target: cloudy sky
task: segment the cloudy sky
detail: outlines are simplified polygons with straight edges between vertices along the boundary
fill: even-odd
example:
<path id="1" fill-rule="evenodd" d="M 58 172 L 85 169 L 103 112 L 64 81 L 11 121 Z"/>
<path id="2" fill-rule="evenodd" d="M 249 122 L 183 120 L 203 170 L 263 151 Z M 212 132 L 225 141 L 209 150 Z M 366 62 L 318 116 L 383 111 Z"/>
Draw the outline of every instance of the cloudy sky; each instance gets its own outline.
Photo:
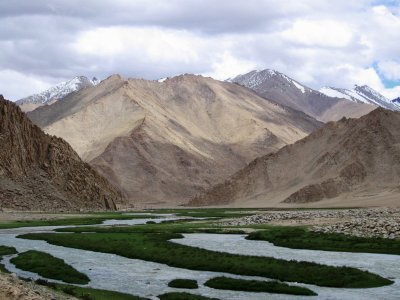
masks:
<path id="1" fill-rule="evenodd" d="M 156 79 L 183 73 L 203 74 L 218 79 L 223 79 L 255 69 L 271 68 L 280 71 L 309 86 L 317 89 L 325 85 L 348 88 L 356 84 L 368 84 L 389 98 L 400 97 L 400 0 L 385 1 L 369 0 L 219 0 L 34 0 L 1 0 L 0 8 L 0 93 L 13 101 L 78 75 L 95 76 L 101 79 L 116 73 L 129 77 Z"/>

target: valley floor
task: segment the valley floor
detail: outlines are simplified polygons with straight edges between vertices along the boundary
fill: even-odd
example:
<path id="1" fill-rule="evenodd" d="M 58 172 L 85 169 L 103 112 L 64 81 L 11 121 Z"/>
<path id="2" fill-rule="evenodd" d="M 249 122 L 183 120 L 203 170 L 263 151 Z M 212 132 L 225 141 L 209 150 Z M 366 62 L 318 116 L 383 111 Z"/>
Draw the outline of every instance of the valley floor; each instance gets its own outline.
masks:
<path id="1" fill-rule="evenodd" d="M 301 296 L 280 295 L 273 292 L 256 293 L 248 291 L 234 292 L 232 284 L 228 280 L 226 290 L 208 287 L 207 280 L 226 277 L 240 279 L 245 287 L 253 279 L 254 288 L 261 288 L 266 280 L 279 280 L 272 288 L 281 289 L 288 294 L 300 288 L 300 292 L 317 293 L 317 299 L 353 299 L 358 294 L 373 297 L 386 294 L 388 299 L 397 299 L 400 294 L 397 255 L 400 255 L 400 208 L 329 209 L 203 208 L 185 208 L 130 212 L 58 213 L 0 212 L 0 246 L 3 245 L 3 264 L 5 269 L 22 277 L 64 283 L 51 275 L 36 275 L 31 263 L 15 266 L 11 258 L 16 256 L 21 257 L 29 250 L 42 251 L 62 260 L 91 279 L 83 293 L 93 293 L 90 299 L 97 300 L 108 299 L 98 295 L 104 292 L 111 291 L 131 294 L 119 294 L 117 299 L 176 299 L 162 297 L 163 293 L 181 293 L 181 298 L 186 291 L 199 295 L 222 299 L 231 299 L 232 294 L 241 299 L 256 299 L 260 296 L 267 296 L 273 299 L 301 299 Z M 14 275 L 0 273 L 0 299 L 40 300 L 45 299 L 76 299 L 64 294 L 58 294 L 47 287 L 20 280 Z M 167 283 L 174 279 L 188 279 L 197 281 L 199 287 L 193 291 L 174 288 Z M 298 263 L 291 259 L 302 261 Z"/>

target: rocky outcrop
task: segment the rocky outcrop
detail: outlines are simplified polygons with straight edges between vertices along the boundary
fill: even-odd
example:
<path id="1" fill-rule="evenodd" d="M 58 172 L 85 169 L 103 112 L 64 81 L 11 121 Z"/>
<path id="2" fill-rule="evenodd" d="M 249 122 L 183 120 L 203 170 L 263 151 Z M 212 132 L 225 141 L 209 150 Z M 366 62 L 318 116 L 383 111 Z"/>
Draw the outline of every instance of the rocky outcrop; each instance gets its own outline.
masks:
<path id="1" fill-rule="evenodd" d="M 0 96 L 0 208 L 23 210 L 36 210 L 55 211 L 87 209 L 115 209 L 117 204 L 123 201 L 121 194 L 86 163 L 82 161 L 74 150 L 63 139 L 48 135 L 30 121 L 18 106 Z"/>

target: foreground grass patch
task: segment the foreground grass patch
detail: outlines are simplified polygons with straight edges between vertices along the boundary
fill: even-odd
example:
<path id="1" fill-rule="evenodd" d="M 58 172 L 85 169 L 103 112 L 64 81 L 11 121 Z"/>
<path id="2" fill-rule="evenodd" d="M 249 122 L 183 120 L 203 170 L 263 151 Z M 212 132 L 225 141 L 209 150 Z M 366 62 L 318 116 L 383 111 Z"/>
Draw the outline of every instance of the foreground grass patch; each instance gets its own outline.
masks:
<path id="1" fill-rule="evenodd" d="M 161 300 L 220 300 L 216 298 L 211 298 L 199 295 L 197 295 L 188 293 L 170 292 L 172 293 L 168 293 L 160 295 L 157 297 Z"/>
<path id="2" fill-rule="evenodd" d="M 224 277 L 218 277 L 208 280 L 204 285 L 214 289 L 231 290 L 237 291 L 258 292 L 262 292 L 282 294 L 313 296 L 318 295 L 311 290 L 307 288 L 295 286 L 291 286 L 287 284 L 274 281 L 263 281 L 249 280 L 239 279 Z"/>
<path id="3" fill-rule="evenodd" d="M 196 280 L 184 279 L 177 279 L 170 281 L 168 284 L 169 287 L 187 289 L 197 289 L 198 287 L 197 281 Z"/>
<path id="4" fill-rule="evenodd" d="M 11 259 L 11 263 L 12 263 L 18 268 L 27 271 L 33 272 L 38 274 L 43 277 L 62 281 L 68 283 L 82 284 L 86 284 L 90 281 L 88 277 L 84 274 L 79 272 L 71 266 L 67 264 L 63 260 L 46 253 L 33 250 L 21 253 L 16 257 Z"/>
<path id="5" fill-rule="evenodd" d="M 344 235 L 345 234 L 321 233 L 309 231 L 303 228 L 289 227 L 279 227 L 261 231 L 257 231 L 249 234 L 246 238 L 250 240 L 263 240 L 268 241 L 277 246 L 279 246 L 296 249 L 307 249 L 331 251 L 350 252 L 374 253 L 387 254 L 395 254 L 400 255 L 400 240 L 394 240 L 379 238 L 367 238 Z"/>
<path id="6" fill-rule="evenodd" d="M 16 254 L 17 252 L 15 248 L 14 247 L 4 246 L 0 246 L 0 258 L 5 255 L 9 255 Z"/>
<path id="7" fill-rule="evenodd" d="M 79 299 L 88 300 L 144 300 L 148 300 L 148 299 L 128 294 L 118 292 L 89 288 L 62 284 L 54 283 L 38 279 L 40 280 L 36 280 L 36 283 L 42 285 L 47 286 L 57 291 L 60 291 L 75 297 Z"/>
<path id="8" fill-rule="evenodd" d="M 161 233 L 157 234 L 141 233 L 123 233 L 69 234 L 36 233 L 19 236 L 21 238 L 36 240 L 44 240 L 55 245 L 120 255 L 125 257 L 161 263 L 175 267 L 195 270 L 223 272 L 241 275 L 260 276 L 285 281 L 298 282 L 329 287 L 356 288 L 377 287 L 392 284 L 392 281 L 371 273 L 348 267 L 336 267 L 307 262 L 289 261 L 267 257 L 252 257 L 212 251 L 178 244 L 167 241 L 171 239 L 182 238 L 180 234 Z"/>
<path id="9" fill-rule="evenodd" d="M 3 258 L 1 257 L 5 255 L 9 255 L 16 254 L 17 253 L 16 249 L 13 247 L 4 246 L 0 246 L 0 260 Z M 1 262 L 0 264 L 0 272 L 6 273 L 10 273 Z"/>

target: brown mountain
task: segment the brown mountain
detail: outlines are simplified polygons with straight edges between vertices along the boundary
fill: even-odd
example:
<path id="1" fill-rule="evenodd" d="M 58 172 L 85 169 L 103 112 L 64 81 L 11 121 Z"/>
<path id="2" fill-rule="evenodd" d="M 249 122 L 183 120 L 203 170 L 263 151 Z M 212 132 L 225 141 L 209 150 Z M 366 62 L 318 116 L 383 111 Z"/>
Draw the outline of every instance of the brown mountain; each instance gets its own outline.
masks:
<path id="1" fill-rule="evenodd" d="M 332 121 L 336 121 L 344 117 L 349 117 L 356 118 L 365 115 L 377 107 L 373 105 L 362 103 L 357 103 L 341 97 L 330 97 L 318 91 L 314 90 L 283 74 L 274 70 L 268 69 L 260 71 L 253 71 L 227 80 L 249 88 L 265 98 L 270 99 L 278 103 L 303 112 L 323 122 Z"/>
<path id="2" fill-rule="evenodd" d="M 116 209 L 116 204 L 122 201 L 121 194 L 86 163 L 82 161 L 74 150 L 63 139 L 48 135 L 30 121 L 17 105 L 6 100 L 0 94 L 0 209 L 60 211 L 86 209 Z"/>
<path id="3" fill-rule="evenodd" d="M 400 125 L 400 112 L 394 112 L 379 108 L 358 119 L 343 119 L 337 122 L 330 122 L 305 138 L 283 148 L 276 153 L 257 158 L 246 167 L 238 172 L 225 182 L 216 186 L 193 199 L 189 205 L 216 205 L 225 204 L 247 206 L 303 205 L 320 206 L 348 206 L 393 205 L 400 206 L 400 133 L 398 129 Z"/>
<path id="4" fill-rule="evenodd" d="M 135 203 L 150 203 L 160 205 L 174 205 L 186 202 L 198 192 L 203 190 L 231 175 L 256 157 L 272 152 L 305 136 L 322 124 L 301 112 L 277 104 L 261 97 L 249 89 L 231 83 L 218 81 L 200 76 L 184 75 L 168 79 L 162 82 L 133 79 L 125 79 L 115 74 L 98 85 L 75 93 L 51 105 L 40 107 L 27 115 L 46 132 L 63 138 L 68 141 L 81 157 L 107 178 Z"/>

